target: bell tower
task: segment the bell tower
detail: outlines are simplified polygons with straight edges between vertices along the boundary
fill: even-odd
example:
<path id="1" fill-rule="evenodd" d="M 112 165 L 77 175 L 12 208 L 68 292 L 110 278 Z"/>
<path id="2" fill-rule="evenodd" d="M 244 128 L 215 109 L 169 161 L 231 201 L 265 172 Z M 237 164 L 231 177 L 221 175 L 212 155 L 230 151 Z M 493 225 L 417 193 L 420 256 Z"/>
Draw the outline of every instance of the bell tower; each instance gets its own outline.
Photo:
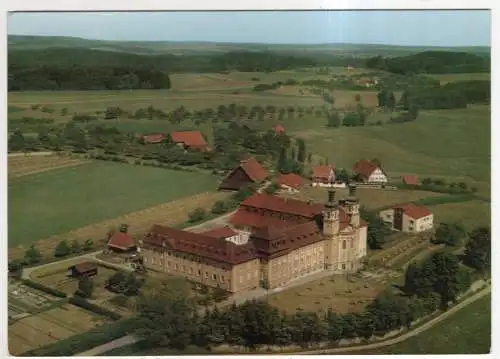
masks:
<path id="1" fill-rule="evenodd" d="M 328 200 L 325 204 L 323 214 L 323 235 L 328 237 L 332 237 L 338 234 L 339 230 L 339 209 L 338 204 L 335 197 L 335 190 L 328 190 Z"/>
<path id="2" fill-rule="evenodd" d="M 356 196 L 356 185 L 349 185 L 349 195 L 345 201 L 346 213 L 349 219 L 349 223 L 354 229 L 360 226 L 359 202 Z"/>

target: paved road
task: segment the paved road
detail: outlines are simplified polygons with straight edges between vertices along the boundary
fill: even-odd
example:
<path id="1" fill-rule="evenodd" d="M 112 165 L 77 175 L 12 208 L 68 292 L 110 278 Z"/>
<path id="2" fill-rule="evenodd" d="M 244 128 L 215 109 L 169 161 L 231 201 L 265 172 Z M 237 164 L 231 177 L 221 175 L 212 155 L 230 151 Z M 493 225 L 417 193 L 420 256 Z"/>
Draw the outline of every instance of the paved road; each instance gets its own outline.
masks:
<path id="1" fill-rule="evenodd" d="M 344 347 L 297 352 L 292 353 L 303 355 L 342 353 L 347 352 L 368 350 L 380 348 L 396 344 L 404 341 L 421 333 L 430 328 L 477 300 L 483 297 L 491 292 L 491 286 L 488 287 L 476 293 L 470 297 L 451 308 L 437 317 L 414 329 L 399 336 L 376 343 L 348 347 Z M 136 343 L 139 340 L 131 334 L 81 353 L 74 356 L 95 356 L 111 350 Z M 259 297 L 271 294 L 269 291 L 264 291 Z M 313 280 L 309 276 L 301 279 L 305 281 Z M 300 282 L 291 286 L 302 285 Z M 254 295 L 253 298 L 258 298 L 258 295 Z M 327 272 L 327 276 L 332 273 Z M 474 290 L 474 286 L 470 289 Z M 326 272 L 320 272 L 319 274 Z"/>
<path id="2" fill-rule="evenodd" d="M 328 354 L 349 352 L 356 351 L 356 352 L 366 350 L 376 349 L 393 345 L 404 341 L 410 338 L 418 335 L 437 324 L 477 300 L 483 297 L 491 292 L 491 288 L 489 285 L 488 287 L 480 291 L 446 311 L 437 317 L 399 336 L 379 342 L 375 343 L 358 346 L 344 347 L 306 351 L 301 352 L 296 354 L 306 355 L 321 354 Z"/>

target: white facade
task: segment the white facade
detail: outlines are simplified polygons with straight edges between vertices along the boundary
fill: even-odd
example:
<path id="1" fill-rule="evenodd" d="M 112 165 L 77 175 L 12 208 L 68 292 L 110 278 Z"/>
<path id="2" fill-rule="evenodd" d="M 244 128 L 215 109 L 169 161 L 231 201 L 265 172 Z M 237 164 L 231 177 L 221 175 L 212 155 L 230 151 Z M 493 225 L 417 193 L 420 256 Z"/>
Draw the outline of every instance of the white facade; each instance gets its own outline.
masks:
<path id="1" fill-rule="evenodd" d="M 238 245 L 242 245 L 247 243 L 249 239 L 250 235 L 250 233 L 249 231 L 239 230 L 237 234 L 233 236 L 229 237 L 228 236 L 225 240 L 236 244 Z"/>
<path id="2" fill-rule="evenodd" d="M 380 168 L 378 168 L 368 177 L 367 182 L 372 183 L 386 183 L 388 182 L 388 178 Z"/>

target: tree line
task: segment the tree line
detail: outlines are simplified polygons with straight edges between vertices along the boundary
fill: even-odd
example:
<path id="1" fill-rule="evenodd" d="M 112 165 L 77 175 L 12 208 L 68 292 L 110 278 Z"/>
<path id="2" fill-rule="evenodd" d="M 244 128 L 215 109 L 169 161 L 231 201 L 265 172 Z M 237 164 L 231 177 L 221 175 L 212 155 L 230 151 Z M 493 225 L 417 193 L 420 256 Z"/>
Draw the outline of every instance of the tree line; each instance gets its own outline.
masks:
<path id="1" fill-rule="evenodd" d="M 223 309 L 216 308 L 211 309 L 207 308 L 201 313 L 191 301 L 182 296 L 174 296 L 167 298 L 160 296 L 141 296 L 139 302 L 139 329 L 137 333 L 144 347 L 168 347 L 182 350 L 190 345 L 208 348 L 223 344 L 246 347 L 253 350 L 261 346 L 277 346 L 282 347 L 295 344 L 305 348 L 318 343 L 325 342 L 335 343 L 342 339 L 348 339 L 358 337 L 368 339 L 375 335 L 381 336 L 391 331 L 410 327 L 414 321 L 439 309 L 446 310 L 451 302 L 456 301 L 460 294 L 468 289 L 473 279 L 474 272 L 471 268 L 463 266 L 456 255 L 442 251 L 433 254 L 419 264 L 414 263 L 409 266 L 405 274 L 405 282 L 399 291 L 388 289 L 380 294 L 362 312 L 339 314 L 330 308 L 320 312 L 299 311 L 295 313 L 283 313 L 263 300 L 248 301 L 240 305 L 232 305 Z M 483 274 L 489 269 L 491 254 L 488 249 L 491 239 L 490 228 L 480 227 L 470 233 L 464 261 Z"/>
<path id="2" fill-rule="evenodd" d="M 407 56 L 387 58 L 380 56 L 372 57 L 366 60 L 366 65 L 368 68 L 381 70 L 403 75 L 407 75 L 421 73 L 435 74 L 440 73 L 466 73 L 491 72 L 490 63 L 490 59 L 487 57 L 464 52 L 438 51 L 427 51 Z"/>
<path id="3" fill-rule="evenodd" d="M 318 64 L 313 58 L 266 52 L 254 52 L 238 51 L 214 55 L 206 55 L 178 56 L 169 54 L 155 55 L 142 55 L 85 49 L 49 48 L 42 50 L 17 50 L 9 51 L 8 58 L 8 91 L 37 90 L 109 90 L 132 89 L 170 89 L 170 83 L 169 74 L 177 72 L 219 72 L 230 71 L 267 72 L 304 67 L 312 67 Z"/>

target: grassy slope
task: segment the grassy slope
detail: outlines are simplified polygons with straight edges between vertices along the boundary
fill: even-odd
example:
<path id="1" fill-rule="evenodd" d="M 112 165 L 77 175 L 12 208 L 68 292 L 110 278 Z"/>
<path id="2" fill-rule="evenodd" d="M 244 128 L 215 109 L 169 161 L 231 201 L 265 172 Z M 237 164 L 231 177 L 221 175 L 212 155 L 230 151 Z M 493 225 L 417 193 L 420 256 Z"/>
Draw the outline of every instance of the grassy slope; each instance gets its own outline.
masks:
<path id="1" fill-rule="evenodd" d="M 395 345 L 375 351 L 352 352 L 348 353 L 360 355 L 365 354 L 377 355 L 386 354 L 404 354 L 408 355 L 413 354 L 429 355 L 450 354 L 488 354 L 491 346 L 491 295 L 488 295 L 459 311 L 439 324 L 417 336 Z"/>
<path id="2" fill-rule="evenodd" d="M 447 178 L 461 179 L 480 182 L 485 185 L 489 182 L 490 172 L 490 108 L 485 106 L 476 106 L 469 109 L 457 110 L 422 111 L 418 119 L 413 122 L 392 125 L 334 129 L 326 128 L 324 119 L 308 119 L 285 122 L 285 126 L 296 135 L 305 137 L 312 151 L 328 157 L 330 161 L 340 167 L 351 168 L 359 158 L 379 158 L 387 172 L 393 174 L 414 173 L 424 176 L 441 176 Z"/>
<path id="3" fill-rule="evenodd" d="M 202 174 L 111 163 L 96 162 L 76 167 L 51 171 L 24 177 L 9 185 L 9 246 L 13 247 L 77 228 L 106 219 L 182 197 L 209 190 L 215 189 L 216 181 L 214 177 Z"/>

